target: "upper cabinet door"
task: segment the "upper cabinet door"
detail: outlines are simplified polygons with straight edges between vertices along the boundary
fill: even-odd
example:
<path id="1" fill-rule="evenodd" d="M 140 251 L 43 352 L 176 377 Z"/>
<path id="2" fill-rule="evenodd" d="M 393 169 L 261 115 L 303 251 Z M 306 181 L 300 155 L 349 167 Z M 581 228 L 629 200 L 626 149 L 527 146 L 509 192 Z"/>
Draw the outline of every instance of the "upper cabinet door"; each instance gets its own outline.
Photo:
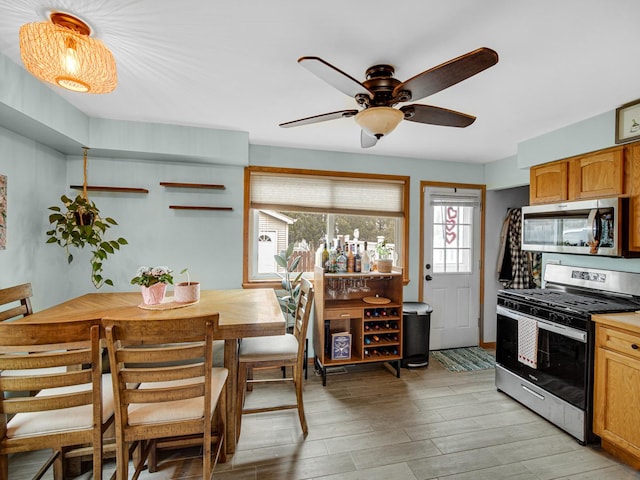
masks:
<path id="1" fill-rule="evenodd" d="M 617 148 L 574 158 L 570 160 L 569 185 L 569 199 L 577 200 L 620 195 L 624 193 L 624 147 Z"/>
<path id="2" fill-rule="evenodd" d="M 530 167 L 530 205 L 536 204 L 560 202 L 568 200 L 568 161 L 564 160 Z"/>

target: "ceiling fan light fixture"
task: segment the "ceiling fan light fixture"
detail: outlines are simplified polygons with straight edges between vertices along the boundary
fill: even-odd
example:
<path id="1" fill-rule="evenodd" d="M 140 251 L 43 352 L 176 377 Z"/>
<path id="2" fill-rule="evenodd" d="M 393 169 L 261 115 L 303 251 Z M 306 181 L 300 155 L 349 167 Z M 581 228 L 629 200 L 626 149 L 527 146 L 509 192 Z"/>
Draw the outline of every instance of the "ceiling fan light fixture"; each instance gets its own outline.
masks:
<path id="1" fill-rule="evenodd" d="M 21 58 L 27 70 L 40 80 L 62 87 L 71 91 L 93 93 L 109 93 L 117 87 L 116 63 L 110 50 L 100 40 L 90 37 L 91 29 L 85 22 L 74 16 L 63 12 L 53 12 L 50 16 L 50 21 L 29 23 L 21 26 L 19 34 Z"/>
<path id="2" fill-rule="evenodd" d="M 359 112 L 355 117 L 356 122 L 368 135 L 379 138 L 392 132 L 404 117 L 404 113 L 397 109 L 390 107 L 370 107 Z"/>

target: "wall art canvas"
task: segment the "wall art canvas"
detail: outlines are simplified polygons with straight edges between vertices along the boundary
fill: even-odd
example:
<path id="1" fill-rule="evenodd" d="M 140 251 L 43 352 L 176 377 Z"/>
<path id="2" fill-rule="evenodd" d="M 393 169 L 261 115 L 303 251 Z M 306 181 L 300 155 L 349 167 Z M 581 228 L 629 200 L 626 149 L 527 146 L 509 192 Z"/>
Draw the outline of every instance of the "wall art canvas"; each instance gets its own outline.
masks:
<path id="1" fill-rule="evenodd" d="M 0 175 L 0 249 L 6 249 L 6 229 L 7 207 L 7 177 L 3 175 Z"/>

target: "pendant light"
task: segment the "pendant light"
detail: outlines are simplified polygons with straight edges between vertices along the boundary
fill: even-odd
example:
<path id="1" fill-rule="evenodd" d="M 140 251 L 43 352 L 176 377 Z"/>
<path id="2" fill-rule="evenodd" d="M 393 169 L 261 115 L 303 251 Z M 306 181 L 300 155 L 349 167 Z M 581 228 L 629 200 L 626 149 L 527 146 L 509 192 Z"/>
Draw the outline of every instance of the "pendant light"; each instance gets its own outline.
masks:
<path id="1" fill-rule="evenodd" d="M 21 57 L 26 69 L 41 80 L 75 92 L 98 93 L 108 93 L 114 90 L 117 84 L 116 64 L 111 51 L 100 41 L 91 37 L 91 29 L 85 22 L 70 14 L 62 12 L 51 12 L 50 21 L 29 23 L 22 26 L 19 33 Z"/>

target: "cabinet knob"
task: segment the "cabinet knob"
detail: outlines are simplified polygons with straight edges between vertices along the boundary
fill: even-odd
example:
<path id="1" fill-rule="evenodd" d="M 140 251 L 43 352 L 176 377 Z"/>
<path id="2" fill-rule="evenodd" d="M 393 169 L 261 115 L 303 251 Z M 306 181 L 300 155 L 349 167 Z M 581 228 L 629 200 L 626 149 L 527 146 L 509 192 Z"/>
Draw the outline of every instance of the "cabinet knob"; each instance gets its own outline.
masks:
<path id="1" fill-rule="evenodd" d="M 632 344 L 631 347 L 632 349 L 636 350 L 640 347 L 636 344 Z"/>

